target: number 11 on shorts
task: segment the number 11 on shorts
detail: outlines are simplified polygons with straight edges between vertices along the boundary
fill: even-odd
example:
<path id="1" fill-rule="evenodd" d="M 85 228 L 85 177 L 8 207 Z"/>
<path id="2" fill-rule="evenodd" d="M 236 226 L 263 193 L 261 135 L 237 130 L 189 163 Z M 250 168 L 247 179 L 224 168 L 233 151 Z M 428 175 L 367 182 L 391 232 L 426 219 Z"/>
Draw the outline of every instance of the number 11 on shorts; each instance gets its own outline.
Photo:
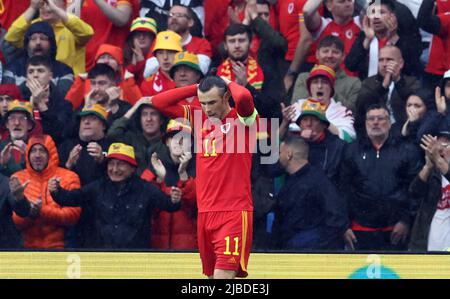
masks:
<path id="1" fill-rule="evenodd" d="M 228 237 L 225 237 L 226 245 L 226 249 L 224 253 L 224 255 L 233 255 L 238 256 L 239 254 L 238 250 L 239 246 L 239 237 L 236 237 L 234 238 L 235 248 L 234 252 L 230 252 L 230 236 L 226 236 Z"/>

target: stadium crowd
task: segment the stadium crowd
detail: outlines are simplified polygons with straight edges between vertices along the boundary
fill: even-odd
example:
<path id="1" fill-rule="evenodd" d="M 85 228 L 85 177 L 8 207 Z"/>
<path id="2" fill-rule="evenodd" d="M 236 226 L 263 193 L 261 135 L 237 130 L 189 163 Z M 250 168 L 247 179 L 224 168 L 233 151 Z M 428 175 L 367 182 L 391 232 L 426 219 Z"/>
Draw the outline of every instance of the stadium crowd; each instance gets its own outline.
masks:
<path id="1" fill-rule="evenodd" d="M 253 250 L 312 251 L 449 251 L 450 242 L 450 4 L 442 0 L 260 0 L 0 0 L 1 46 L 0 63 L 0 249 L 122 249 L 197 250 L 198 195 L 204 193 L 204 182 L 197 183 L 198 157 L 222 155 L 206 137 L 203 151 L 194 146 L 196 116 L 189 107 L 202 108 L 209 118 L 215 116 L 192 89 L 211 76 L 221 81 L 236 95 L 239 86 L 250 94 L 258 114 L 256 140 L 251 167 L 251 188 L 253 211 Z M 211 174 L 218 173 L 223 189 L 216 192 L 239 198 L 230 182 L 241 179 L 239 171 L 225 173 L 229 168 L 210 162 Z M 177 103 L 184 109 L 184 121 L 174 117 L 179 114 L 161 104 L 181 96 Z M 263 144 L 275 145 L 277 160 L 265 163 L 268 154 Z M 241 112 L 240 102 L 230 95 L 229 104 Z M 220 128 L 225 135 L 229 129 L 225 122 Z"/>

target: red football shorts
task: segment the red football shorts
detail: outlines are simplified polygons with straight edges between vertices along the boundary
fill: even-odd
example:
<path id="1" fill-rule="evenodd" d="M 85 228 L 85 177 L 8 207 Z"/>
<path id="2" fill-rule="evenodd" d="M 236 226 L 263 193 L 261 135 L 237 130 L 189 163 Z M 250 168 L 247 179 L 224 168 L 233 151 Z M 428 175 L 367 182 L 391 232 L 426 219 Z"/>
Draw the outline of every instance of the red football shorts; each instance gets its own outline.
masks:
<path id="1" fill-rule="evenodd" d="M 208 276 L 213 276 L 214 269 L 229 270 L 237 271 L 237 277 L 245 277 L 248 275 L 247 270 L 248 261 L 252 245 L 253 223 L 253 212 L 245 211 L 224 211 L 222 212 L 202 212 L 198 214 L 197 228 L 198 232 L 198 246 L 204 274 Z"/>

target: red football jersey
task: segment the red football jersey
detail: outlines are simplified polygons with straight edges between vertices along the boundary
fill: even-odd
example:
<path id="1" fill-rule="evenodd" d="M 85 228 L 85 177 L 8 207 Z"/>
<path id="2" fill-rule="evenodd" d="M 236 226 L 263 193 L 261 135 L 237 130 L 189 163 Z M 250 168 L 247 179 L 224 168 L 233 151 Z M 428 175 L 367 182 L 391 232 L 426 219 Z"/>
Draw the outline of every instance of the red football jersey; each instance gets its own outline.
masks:
<path id="1" fill-rule="evenodd" d="M 434 58 L 430 55 L 430 63 L 433 65 L 437 65 L 436 59 L 440 59 L 444 62 L 440 69 L 444 72 L 450 68 L 450 58 L 448 54 L 450 50 L 450 13 L 445 13 L 447 14 L 442 14 L 438 15 L 440 20 L 441 24 L 439 35 L 442 41 L 442 52 Z"/>
<path id="2" fill-rule="evenodd" d="M 132 7 L 132 14 L 127 25 L 120 27 L 114 26 L 110 20 L 106 16 L 95 3 L 95 0 L 84 0 L 81 10 L 81 19 L 90 25 L 91 25 L 94 30 L 94 36 L 89 41 L 86 47 L 86 68 L 89 70 L 95 63 L 95 55 L 100 45 L 105 43 L 113 45 L 118 47 L 123 48 L 126 39 L 130 31 L 130 27 L 132 20 L 138 17 L 139 7 L 139 0 L 103 0 L 113 7 L 124 5 L 128 5 Z"/>
<path id="3" fill-rule="evenodd" d="M 300 22 L 303 16 L 303 7 L 307 0 L 278 0 L 278 20 L 280 33 L 285 37 L 288 43 L 288 48 L 285 57 L 286 61 L 293 61 L 297 44 L 300 37 Z M 317 44 L 313 43 L 308 54 L 307 61 L 311 63 L 315 63 L 315 55 L 316 45 Z M 323 14 L 323 7 L 321 6 L 319 10 L 319 14 Z"/>
<path id="4" fill-rule="evenodd" d="M 441 32 L 445 35 L 433 35 L 430 45 L 429 52 L 429 58 L 428 63 L 425 69 L 426 72 L 432 74 L 441 76 L 449 69 L 449 65 L 445 54 L 447 53 L 448 47 L 446 47 L 446 42 L 448 29 L 441 29 Z M 444 19 L 449 18 L 448 14 L 450 13 L 450 2 L 444 1 L 437 1 L 437 6 L 438 16 L 441 21 L 441 26 L 445 26 L 446 21 Z"/>
<path id="5" fill-rule="evenodd" d="M 12 0 L 0 0 L 0 19 L 1 27 L 6 29 L 7 30 L 8 30 L 11 24 L 28 8 L 30 4 L 30 0 L 22 0 L 18 1 Z"/>
<path id="6" fill-rule="evenodd" d="M 197 95 L 197 85 L 187 87 L 179 88 L 153 97 L 152 103 L 158 109 L 173 118 L 181 117 L 188 120 L 194 129 L 196 156 L 196 180 L 197 204 L 199 212 L 223 211 L 253 211 L 250 176 L 252 160 L 252 152 L 256 144 L 257 131 L 256 120 L 252 126 L 246 126 L 239 120 L 237 111 L 234 107 L 223 120 L 216 122 L 210 121 L 201 108 L 188 105 L 179 105 L 180 100 Z M 232 82 L 229 86 L 237 107 L 247 114 L 254 109 L 253 100 L 250 93 L 244 88 Z"/>
<path id="7" fill-rule="evenodd" d="M 213 124 L 209 122 L 206 115 L 200 109 L 191 107 L 192 114 L 201 112 L 202 116 L 202 128 L 196 128 L 196 146 L 197 150 L 196 159 L 196 186 L 199 212 L 224 211 L 240 211 L 244 210 L 253 211 L 250 176 L 252 161 L 252 155 L 251 151 L 256 143 L 256 130 L 251 134 L 251 129 L 257 126 L 248 127 L 243 125 L 239 120 L 236 111 L 234 107 L 220 124 Z M 253 141 L 247 136 L 255 136 Z"/>
<path id="8" fill-rule="evenodd" d="M 325 18 L 321 17 L 321 24 L 318 30 L 313 33 L 313 38 L 318 41 L 319 41 L 326 36 L 331 35 L 339 37 L 344 43 L 344 51 L 346 56 L 349 52 L 354 42 L 359 34 L 361 30 L 361 25 L 358 17 L 353 18 L 351 21 L 344 25 L 339 25 L 333 20 L 329 18 Z M 344 63 L 342 63 L 340 68 L 344 69 L 349 76 L 356 76 L 357 74 L 350 71 L 346 68 Z"/>
<path id="9" fill-rule="evenodd" d="M 207 56 L 211 58 L 212 56 L 212 49 L 210 43 L 206 39 L 193 36 L 190 42 L 186 45 L 184 47 L 186 51 L 196 54 L 202 54 Z"/>

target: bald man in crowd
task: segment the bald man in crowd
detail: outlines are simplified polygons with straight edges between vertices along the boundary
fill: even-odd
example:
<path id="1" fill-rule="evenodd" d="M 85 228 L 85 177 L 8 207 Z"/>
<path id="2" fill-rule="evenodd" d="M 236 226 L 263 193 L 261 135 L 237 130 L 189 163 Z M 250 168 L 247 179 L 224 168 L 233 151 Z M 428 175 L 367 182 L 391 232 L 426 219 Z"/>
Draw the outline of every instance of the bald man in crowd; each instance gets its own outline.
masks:
<path id="1" fill-rule="evenodd" d="M 371 104 L 383 104 L 391 110 L 390 117 L 392 124 L 396 122 L 404 123 L 407 119 L 405 107 L 407 99 L 411 93 L 416 93 L 422 86 L 416 77 L 404 75 L 403 70 L 405 64 L 400 49 L 395 46 L 387 45 L 381 49 L 379 53 L 378 72 L 376 75 L 369 77 L 363 81 L 359 95 L 356 104 L 356 111 L 355 128 L 361 130 L 364 126 L 365 111 Z"/>

